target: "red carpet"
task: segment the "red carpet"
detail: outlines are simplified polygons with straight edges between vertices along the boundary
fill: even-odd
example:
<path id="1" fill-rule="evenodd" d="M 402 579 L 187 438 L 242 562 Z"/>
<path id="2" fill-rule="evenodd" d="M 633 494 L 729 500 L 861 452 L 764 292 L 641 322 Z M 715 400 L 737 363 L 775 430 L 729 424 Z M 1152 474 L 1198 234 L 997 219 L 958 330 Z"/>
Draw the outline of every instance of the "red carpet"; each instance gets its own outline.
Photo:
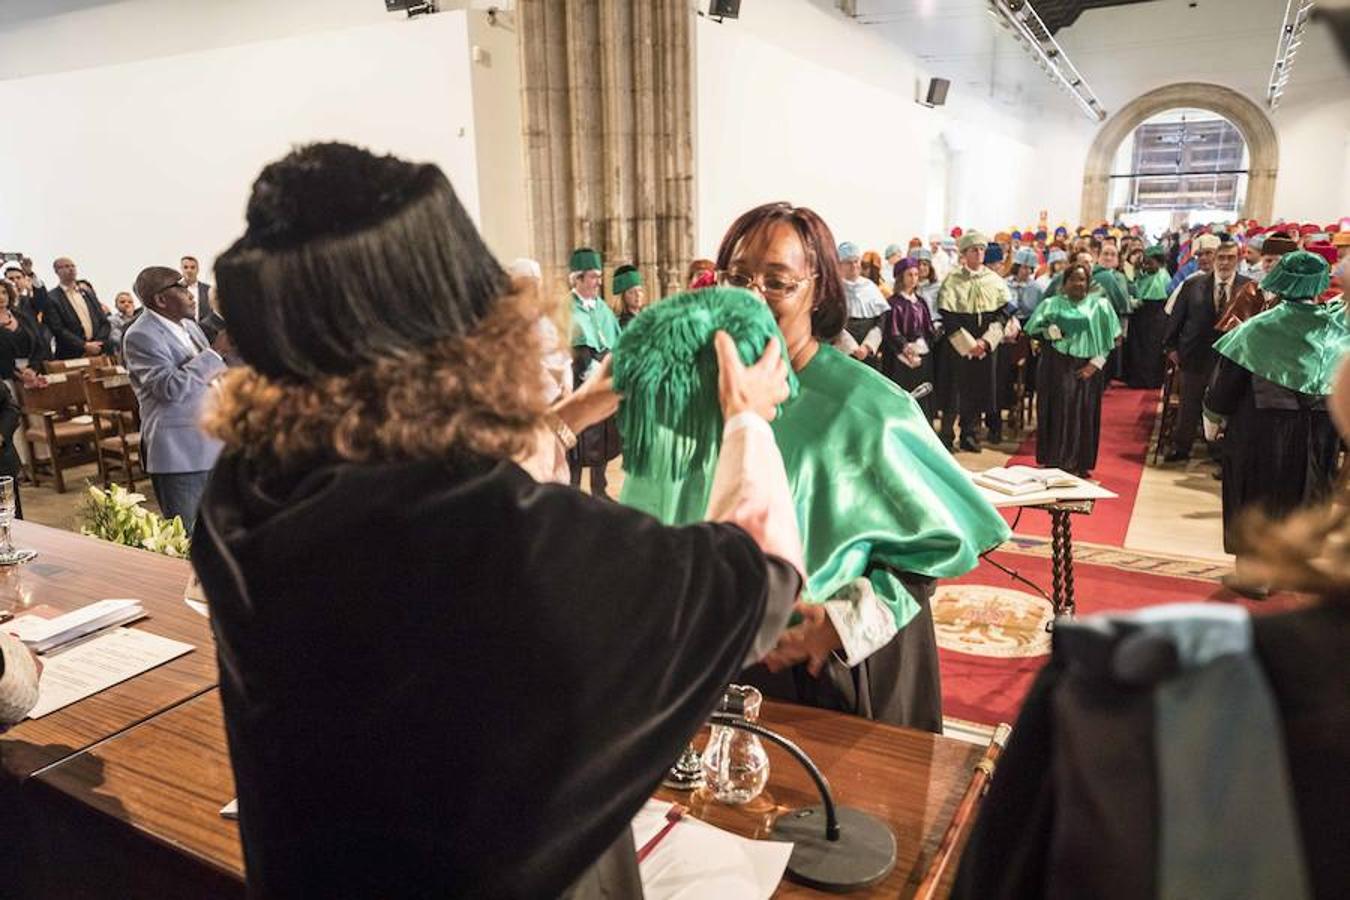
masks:
<path id="1" fill-rule="evenodd" d="M 1097 467 L 1092 478 L 1119 495 L 1119 499 L 1099 502 L 1091 515 L 1073 517 L 1074 540 L 1117 546 L 1124 545 L 1144 466 L 1157 408 L 1159 394 L 1157 390 L 1111 387 L 1103 396 L 1102 427 Z M 1023 512 L 1016 529 L 1019 533 L 1046 536 L 1050 535 L 1050 518 L 1047 512 L 1027 509 Z M 1035 433 L 1031 432 L 1008 465 L 1035 465 Z M 1017 517 L 1017 509 L 1002 511 L 1010 523 Z"/>
<path id="2" fill-rule="evenodd" d="M 1038 669 L 1050 658 L 1046 655 L 993 657 L 953 651 L 943 647 L 939 649 L 945 716 L 983 723 L 1014 722 L 1022 702 Z M 1076 596 L 1080 615 L 1117 610 L 1127 610 L 1165 603 L 1237 599 L 1215 582 L 1165 576 L 1102 565 L 1080 563 L 1075 566 Z M 992 555 L 1003 565 L 1016 571 L 1048 591 L 1051 582 L 1050 559 L 1016 553 L 999 552 Z M 1034 595 L 1032 590 L 983 561 L 975 572 L 939 585 L 954 584 L 985 585 L 1008 592 Z M 1271 612 L 1286 608 L 1298 598 L 1286 595 L 1252 606 L 1253 612 Z M 935 616 L 940 614 L 941 603 L 935 607 Z"/>

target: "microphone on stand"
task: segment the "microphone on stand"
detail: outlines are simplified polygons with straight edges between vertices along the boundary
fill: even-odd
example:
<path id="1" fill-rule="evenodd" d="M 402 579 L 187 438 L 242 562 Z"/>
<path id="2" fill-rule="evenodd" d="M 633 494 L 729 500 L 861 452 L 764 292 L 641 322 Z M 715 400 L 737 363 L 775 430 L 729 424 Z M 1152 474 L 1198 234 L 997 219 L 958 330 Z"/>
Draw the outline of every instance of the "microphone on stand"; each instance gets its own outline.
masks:
<path id="1" fill-rule="evenodd" d="M 780 746 L 807 770 L 821 798 L 822 804 L 788 811 L 778 817 L 769 833 L 773 839 L 790 842 L 794 845 L 787 867 L 788 876 L 794 881 L 815 889 L 833 893 L 844 893 L 869 887 L 883 880 L 894 869 L 897 853 L 896 838 L 884 822 L 858 809 L 836 806 L 828 781 L 807 754 L 792 741 L 743 717 L 743 704 L 738 696 L 726 695 L 710 718 L 710 724 L 746 731 Z"/>

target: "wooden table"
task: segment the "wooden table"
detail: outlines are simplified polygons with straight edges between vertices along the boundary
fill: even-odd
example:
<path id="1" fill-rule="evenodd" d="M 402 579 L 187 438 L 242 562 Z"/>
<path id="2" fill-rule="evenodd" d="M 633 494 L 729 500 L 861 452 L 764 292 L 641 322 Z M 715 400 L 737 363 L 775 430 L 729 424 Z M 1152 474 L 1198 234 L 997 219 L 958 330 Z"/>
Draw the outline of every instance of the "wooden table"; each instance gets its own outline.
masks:
<path id="1" fill-rule="evenodd" d="M 885 820 L 897 838 L 897 864 L 890 876 L 870 889 L 847 895 L 860 898 L 895 898 L 911 896 L 927 870 L 984 749 L 976 745 L 824 710 L 765 700 L 759 722 L 800 745 L 825 774 L 838 805 L 855 807 Z M 688 806 L 695 816 L 724 829 L 755 839 L 767 837 L 775 818 L 788 810 L 821 802 L 807 772 L 782 749 L 766 741 L 771 763 L 770 783 L 764 794 L 748 805 L 736 808 L 713 801 L 704 790 L 686 794 L 662 788 L 656 796 Z M 775 898 L 823 897 L 827 895 L 783 880 Z"/>
<path id="2" fill-rule="evenodd" d="M 42 808 L 43 868 L 60 880 L 38 894 L 49 897 L 243 897 L 242 862 L 237 825 L 220 817 L 218 809 L 235 796 L 225 741 L 219 692 L 213 690 L 42 773 L 25 787 L 32 805 Z M 898 839 L 898 864 L 885 882 L 854 897 L 908 897 L 927 868 L 983 749 L 974 745 L 816 709 L 766 702 L 762 722 L 802 745 L 830 780 L 837 801 L 878 815 L 892 827 Z M 752 838 L 766 835 L 775 815 L 785 809 L 818 802 L 807 775 L 788 755 L 771 745 L 772 774 L 767 795 L 748 807 L 725 807 L 704 796 L 661 791 L 659 796 L 692 805 L 695 816 Z M 775 896 L 789 898 L 825 895 L 784 882 Z M 108 892 L 90 891 L 89 885 L 116 888 Z"/>
<path id="3" fill-rule="evenodd" d="M 28 607 L 45 604 L 64 612 L 103 598 L 135 598 L 142 601 L 148 617 L 130 626 L 194 645 L 195 651 L 37 720 L 27 720 L 0 735 L 0 781 L 21 781 L 45 767 L 81 751 L 215 686 L 217 679 L 214 645 L 208 621 L 185 605 L 182 598 L 191 572 L 188 562 L 44 526 L 16 521 L 12 529 L 15 546 L 38 550 L 38 557 L 26 565 L 0 569 L 0 603 L 20 614 Z"/>
<path id="4" fill-rule="evenodd" d="M 244 898 L 243 861 L 237 822 L 220 817 L 220 809 L 235 796 L 218 689 L 214 689 L 39 774 L 24 785 L 25 804 L 41 813 L 32 819 L 41 873 L 28 884 L 27 896 L 50 898 L 201 898 Z"/>

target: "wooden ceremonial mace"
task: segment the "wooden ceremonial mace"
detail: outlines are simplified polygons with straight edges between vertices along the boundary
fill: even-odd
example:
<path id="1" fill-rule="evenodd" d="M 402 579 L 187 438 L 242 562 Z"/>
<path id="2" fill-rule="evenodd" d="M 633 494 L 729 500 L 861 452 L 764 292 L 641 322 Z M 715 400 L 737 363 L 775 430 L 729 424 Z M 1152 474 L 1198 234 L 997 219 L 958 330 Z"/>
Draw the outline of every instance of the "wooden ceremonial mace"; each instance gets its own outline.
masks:
<path id="1" fill-rule="evenodd" d="M 951 822 L 939 844 L 934 860 L 916 891 L 914 900 L 932 900 L 955 853 L 956 847 L 960 843 L 973 820 L 978 804 L 989 783 L 1012 729 L 1007 723 L 1001 723 L 996 727 L 990 742 L 982 758 L 976 766 L 971 780 L 964 793 Z"/>

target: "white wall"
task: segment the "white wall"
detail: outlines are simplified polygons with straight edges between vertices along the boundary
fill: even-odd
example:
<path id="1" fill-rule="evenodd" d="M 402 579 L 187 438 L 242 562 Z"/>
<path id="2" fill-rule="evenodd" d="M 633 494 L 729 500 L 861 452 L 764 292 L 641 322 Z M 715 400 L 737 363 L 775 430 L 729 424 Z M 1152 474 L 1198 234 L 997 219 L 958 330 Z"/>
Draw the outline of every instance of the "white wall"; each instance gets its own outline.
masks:
<path id="1" fill-rule="evenodd" d="M 395 17 L 384 12 L 380 4 L 371 0 L 0 0 L 0 79 L 24 77 L 181 54 L 343 28 L 394 21 Z"/>
<path id="2" fill-rule="evenodd" d="M 1280 167 L 1276 187 L 1274 213 L 1289 220 L 1327 224 L 1350 214 L 1350 96 L 1343 91 L 1339 94 L 1292 104 L 1282 104 L 1273 117 L 1280 143 Z M 1344 88 L 1350 92 L 1350 82 Z"/>
<path id="3" fill-rule="evenodd" d="M 929 110 L 914 103 L 915 89 L 928 76 L 903 50 L 835 11 L 804 0 L 777 0 L 771 4 L 745 4 L 739 20 L 718 24 L 702 17 L 697 20 L 697 119 L 696 123 L 697 247 L 709 256 L 732 219 L 758 203 L 780 199 L 815 208 L 839 238 L 876 248 L 957 224 L 995 230 L 1034 224 L 1039 210 L 1047 209 L 1051 222 L 1077 219 L 1083 156 L 1091 130 L 1052 119 L 1030 123 L 953 89 L 945 107 Z M 930 221 L 934 193 L 929 190 L 929 173 L 942 170 L 931 158 L 940 134 L 953 149 L 948 166 L 947 221 Z"/>
<path id="4" fill-rule="evenodd" d="M 242 232 L 249 187 L 262 166 L 302 142 L 339 139 L 441 166 L 495 251 L 508 258 L 524 251 L 526 236 L 520 128 L 486 126 L 482 136 L 475 126 L 475 103 L 497 105 L 513 97 L 518 116 L 519 71 L 513 34 L 488 27 L 482 12 L 449 12 L 410 20 L 387 14 L 370 0 L 303 0 L 291 3 L 137 0 L 56 0 L 85 9 L 62 15 L 0 20 L 0 78 L 28 66 L 80 68 L 0 81 L 0 105 L 33 111 L 40 126 L 30 140 L 0 142 L 0 249 L 28 252 L 47 283 L 52 284 L 51 259 L 68 254 L 108 301 L 146 264 L 176 264 L 184 252 L 200 257 L 208 281 L 213 258 Z M 479 178 L 494 188 L 491 210 L 484 216 Z M 470 62 L 471 28 L 474 42 L 484 44 L 483 64 Z M 106 34 L 107 40 L 76 39 L 90 33 Z"/>
<path id="5" fill-rule="evenodd" d="M 478 225 L 487 244 L 505 264 L 528 253 L 530 245 L 521 98 L 521 77 L 515 18 L 507 13 L 497 16 L 495 25 L 484 12 L 468 12 L 469 40 L 476 53 L 471 65 L 479 207 Z"/>

